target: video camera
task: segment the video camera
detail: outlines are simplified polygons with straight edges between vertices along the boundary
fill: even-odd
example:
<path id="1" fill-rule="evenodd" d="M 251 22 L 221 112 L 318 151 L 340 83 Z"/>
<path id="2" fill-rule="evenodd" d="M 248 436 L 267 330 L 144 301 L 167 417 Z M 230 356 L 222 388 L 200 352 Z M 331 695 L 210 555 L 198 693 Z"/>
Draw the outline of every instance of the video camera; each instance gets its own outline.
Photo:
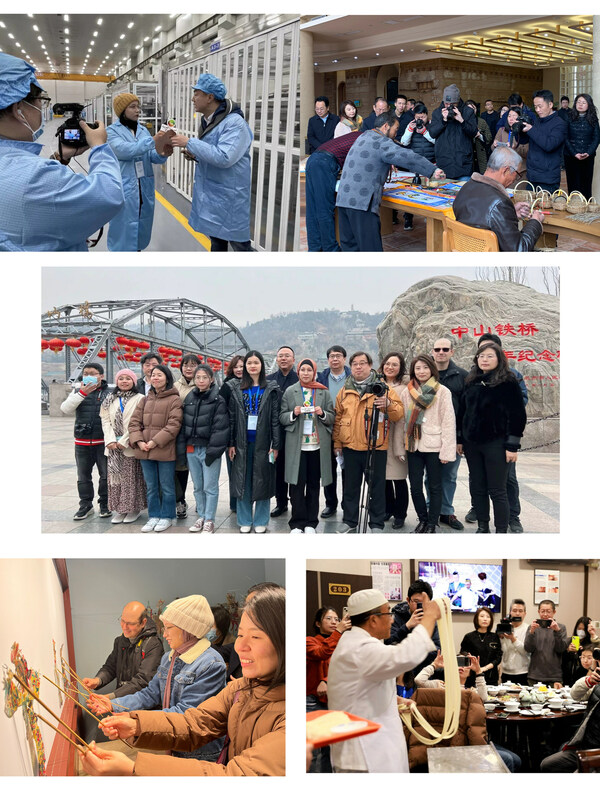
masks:
<path id="1" fill-rule="evenodd" d="M 501 619 L 501 621 L 497 624 L 496 633 L 501 634 L 511 634 L 513 630 L 512 623 L 522 621 L 522 617 L 516 616 L 515 617 L 509 615 Z"/>
<path id="2" fill-rule="evenodd" d="M 515 122 L 511 126 L 511 132 L 516 135 L 521 134 L 525 125 L 530 123 L 524 116 L 519 116 Z"/>
<path id="3" fill-rule="evenodd" d="M 389 388 L 384 378 L 383 374 L 379 373 L 377 375 L 377 380 L 365 390 L 365 395 L 370 393 L 378 397 L 382 397 L 386 395 L 389 390 Z"/>
<path id="4" fill-rule="evenodd" d="M 59 115 L 71 113 L 70 117 L 57 129 L 56 134 L 61 145 L 79 148 L 87 147 L 88 145 L 84 130 L 80 127 L 81 113 L 85 107 L 78 103 L 57 103 L 53 105 L 53 113 Z M 88 123 L 90 128 L 97 128 L 99 123 Z"/>

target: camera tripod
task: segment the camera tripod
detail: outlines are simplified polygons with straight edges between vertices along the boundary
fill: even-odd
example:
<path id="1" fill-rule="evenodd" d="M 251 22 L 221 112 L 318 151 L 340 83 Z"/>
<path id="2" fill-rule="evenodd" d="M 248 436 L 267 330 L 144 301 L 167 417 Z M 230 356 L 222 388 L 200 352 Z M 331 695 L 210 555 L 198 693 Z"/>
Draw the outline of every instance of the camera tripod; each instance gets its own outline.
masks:
<path id="1" fill-rule="evenodd" d="M 372 414 L 369 418 L 369 408 L 365 408 L 364 420 L 365 422 L 365 431 L 367 439 L 367 451 L 366 462 L 361 483 L 359 506 L 359 515 L 357 527 L 357 533 L 366 533 L 368 528 L 369 510 L 371 499 L 371 488 L 374 468 L 373 455 L 377 449 L 378 430 L 380 410 L 377 406 L 373 405 Z"/>

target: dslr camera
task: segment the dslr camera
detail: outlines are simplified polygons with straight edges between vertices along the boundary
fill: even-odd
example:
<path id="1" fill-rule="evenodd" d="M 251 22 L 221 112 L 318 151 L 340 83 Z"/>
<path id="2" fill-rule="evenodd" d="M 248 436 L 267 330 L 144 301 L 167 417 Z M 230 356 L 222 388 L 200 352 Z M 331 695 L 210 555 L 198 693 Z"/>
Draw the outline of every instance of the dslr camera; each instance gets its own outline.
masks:
<path id="1" fill-rule="evenodd" d="M 421 118 L 415 120 L 416 129 L 420 131 L 424 126 L 425 128 L 425 124 Z"/>
<path id="2" fill-rule="evenodd" d="M 517 622 L 521 622 L 523 618 L 516 616 L 515 617 L 509 615 L 501 619 L 501 621 L 497 624 L 496 633 L 501 634 L 510 634 L 513 632 L 512 623 Z"/>
<path id="3" fill-rule="evenodd" d="M 523 116 L 519 116 L 515 122 L 511 125 L 511 130 L 513 134 L 518 135 L 522 133 L 525 124 L 528 124 L 528 120 Z"/>
<path id="4" fill-rule="evenodd" d="M 537 619 L 536 621 L 540 628 L 550 628 L 551 625 L 553 621 L 552 619 Z"/>
<path id="5" fill-rule="evenodd" d="M 456 114 L 456 107 L 453 103 L 451 105 L 447 107 L 448 115 L 448 119 L 454 118 Z"/>
<path id="6" fill-rule="evenodd" d="M 72 115 L 56 130 L 56 135 L 59 139 L 60 145 L 80 148 L 88 146 L 84 130 L 80 127 L 79 123 L 84 106 L 78 103 L 57 103 L 53 105 L 53 113 L 59 115 L 69 113 Z M 99 124 L 95 123 L 88 123 L 90 128 L 97 128 Z"/>
<path id="7" fill-rule="evenodd" d="M 386 395 L 389 390 L 389 388 L 382 374 L 378 372 L 376 381 L 370 386 L 366 390 L 366 394 L 370 393 L 378 397 L 382 397 Z"/>

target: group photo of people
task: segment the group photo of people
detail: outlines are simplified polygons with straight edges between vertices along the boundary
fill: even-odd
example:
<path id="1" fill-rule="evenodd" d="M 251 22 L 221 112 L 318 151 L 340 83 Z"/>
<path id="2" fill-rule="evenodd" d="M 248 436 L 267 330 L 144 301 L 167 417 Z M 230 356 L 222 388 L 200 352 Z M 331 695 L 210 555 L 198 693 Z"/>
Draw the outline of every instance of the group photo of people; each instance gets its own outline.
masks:
<path id="1" fill-rule="evenodd" d="M 401 17 L 391 22 L 375 16 L 322 17 L 306 20 L 302 54 L 315 63 L 304 108 L 304 249 L 314 252 L 431 251 L 597 251 L 600 246 L 600 173 L 594 171 L 600 132 L 597 109 L 591 91 L 593 72 L 591 18 L 509 19 L 486 28 L 485 18 L 454 17 L 442 36 L 434 23 L 404 27 Z M 372 52 L 377 35 L 381 37 L 379 52 Z"/>
<path id="2" fill-rule="evenodd" d="M 387 561 L 345 560 L 342 568 L 335 560 L 307 559 L 306 650 L 307 771 L 336 773 L 455 772 L 562 772 L 597 771 L 597 749 L 600 744 L 600 641 L 598 560 L 550 561 L 554 583 L 560 582 L 560 602 L 539 595 L 538 572 L 533 561 L 498 559 L 484 566 L 490 575 L 500 575 L 501 606 L 497 611 L 478 601 L 469 614 L 447 609 L 427 580 L 416 577 L 425 563 L 396 558 Z M 403 601 L 390 603 L 390 587 L 402 580 Z M 465 563 L 461 570 L 477 572 L 483 565 Z M 438 561 L 452 576 L 454 563 Z M 458 716 L 453 728 L 449 712 Z"/>

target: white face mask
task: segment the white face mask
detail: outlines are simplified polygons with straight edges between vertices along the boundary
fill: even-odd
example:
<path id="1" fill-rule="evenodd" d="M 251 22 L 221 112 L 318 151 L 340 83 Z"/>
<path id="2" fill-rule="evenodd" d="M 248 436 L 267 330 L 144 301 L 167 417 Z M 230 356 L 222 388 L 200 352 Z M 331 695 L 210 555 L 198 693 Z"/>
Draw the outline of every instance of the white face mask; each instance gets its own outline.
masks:
<path id="1" fill-rule="evenodd" d="M 43 115 L 41 109 L 25 100 L 21 101 L 38 111 L 40 115 L 40 125 L 36 131 L 29 125 L 21 111 L 22 123 L 31 131 L 32 137 L 33 142 L 37 141 L 43 133 L 44 129 L 44 124 Z"/>
<path id="2" fill-rule="evenodd" d="M 584 638 L 586 634 L 585 630 L 582 630 L 578 629 L 577 632 L 577 636 L 580 638 Z"/>

